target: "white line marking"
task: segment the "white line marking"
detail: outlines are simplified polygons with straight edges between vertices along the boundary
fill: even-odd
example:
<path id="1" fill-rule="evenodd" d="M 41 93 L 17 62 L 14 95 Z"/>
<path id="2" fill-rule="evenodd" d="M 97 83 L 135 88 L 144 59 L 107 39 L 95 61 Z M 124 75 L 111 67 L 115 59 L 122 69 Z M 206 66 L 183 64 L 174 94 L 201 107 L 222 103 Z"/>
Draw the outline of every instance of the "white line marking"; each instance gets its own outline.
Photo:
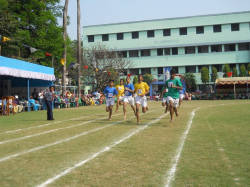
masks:
<path id="1" fill-rule="evenodd" d="M 183 136 L 181 139 L 182 139 L 181 143 L 178 149 L 177 150 L 177 155 L 175 157 L 173 166 L 171 168 L 168 173 L 168 176 L 165 187 L 170 187 L 170 183 L 174 180 L 176 169 L 181 153 L 184 145 L 185 140 L 189 132 L 189 130 L 193 121 L 193 118 L 195 114 L 195 111 L 199 109 L 201 107 L 199 107 L 195 109 L 191 112 L 191 118 L 188 124 L 188 127 Z"/>
<path id="2" fill-rule="evenodd" d="M 134 118 L 134 116 L 131 117 L 126 119 L 125 119 L 121 121 L 116 122 L 102 127 L 94 129 L 90 131 L 84 132 L 75 136 L 65 139 L 57 141 L 53 143 L 47 144 L 43 146 L 41 146 L 25 151 L 19 153 L 6 157 L 0 158 L 0 162 L 2 162 L 18 156 L 19 156 L 29 153 L 46 148 L 50 146 L 51 146 L 65 142 L 66 142 L 79 137 L 96 131 L 101 130 L 110 126 L 113 125 L 120 123 L 126 120 Z M 155 111 L 156 110 L 152 110 L 147 112 L 148 113 Z M 143 115 L 142 113 L 141 115 Z"/>
<path id="3" fill-rule="evenodd" d="M 52 183 L 56 180 L 65 175 L 69 173 L 73 170 L 79 167 L 92 160 L 98 156 L 102 153 L 103 153 L 109 150 L 113 147 L 123 142 L 131 137 L 140 131 L 144 129 L 148 126 L 158 121 L 168 114 L 164 114 L 157 119 L 150 122 L 141 128 L 133 132 L 124 138 L 118 141 L 111 145 L 104 148 L 98 152 L 94 154 L 90 157 L 74 165 L 74 166 L 67 169 L 61 173 L 50 179 L 49 179 L 36 187 L 43 187 L 47 186 L 47 185 Z"/>
<path id="4" fill-rule="evenodd" d="M 107 117 L 103 117 L 103 118 L 96 119 L 88 121 L 78 124 L 66 127 L 60 128 L 55 129 L 47 131 L 40 133 L 35 134 L 22 137 L 8 140 L 0 142 L 0 146 L 2 144 L 9 143 L 15 141 L 26 139 L 37 136 L 53 132 L 60 130 L 72 128 L 78 126 L 79 126 L 90 123 L 94 121 L 98 121 L 104 119 L 108 118 Z M 117 116 L 122 114 L 118 114 L 117 115 L 113 115 L 113 116 Z M 128 113 L 130 113 L 129 111 Z"/>

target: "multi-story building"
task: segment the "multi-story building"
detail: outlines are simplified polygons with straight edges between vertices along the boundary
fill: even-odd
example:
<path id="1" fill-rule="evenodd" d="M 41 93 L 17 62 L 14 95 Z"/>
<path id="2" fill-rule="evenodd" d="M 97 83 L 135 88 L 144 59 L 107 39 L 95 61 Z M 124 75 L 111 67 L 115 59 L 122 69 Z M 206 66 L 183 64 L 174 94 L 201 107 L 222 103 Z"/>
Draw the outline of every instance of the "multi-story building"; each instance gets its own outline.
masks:
<path id="1" fill-rule="evenodd" d="M 86 46 L 99 42 L 104 42 L 109 48 L 117 48 L 117 50 L 122 52 L 124 57 L 131 59 L 134 63 L 134 68 L 127 70 L 134 75 L 141 73 L 148 73 L 153 75 L 155 79 L 151 86 L 151 96 L 153 90 L 156 91 L 162 87 L 166 78 L 166 71 L 174 68 L 178 74 L 184 74 L 190 72 L 195 74 L 197 82 L 197 89 L 202 89 L 204 86 L 201 81 L 201 68 L 204 66 L 208 67 L 210 74 L 212 70 L 212 65 L 218 69 L 218 76 L 221 77 L 224 64 L 228 63 L 231 68 L 236 67 L 238 71 L 241 64 L 247 65 L 250 61 L 249 47 L 250 37 L 250 11 L 245 12 L 241 12 L 185 17 L 164 19 L 130 22 L 110 24 L 87 26 L 83 27 L 83 45 Z"/>

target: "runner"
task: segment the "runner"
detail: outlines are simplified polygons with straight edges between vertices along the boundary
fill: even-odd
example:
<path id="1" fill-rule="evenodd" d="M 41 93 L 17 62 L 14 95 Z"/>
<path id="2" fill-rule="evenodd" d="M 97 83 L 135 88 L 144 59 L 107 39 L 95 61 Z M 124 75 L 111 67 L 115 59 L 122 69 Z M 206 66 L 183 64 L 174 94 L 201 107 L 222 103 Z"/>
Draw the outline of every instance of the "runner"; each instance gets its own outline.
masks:
<path id="1" fill-rule="evenodd" d="M 162 106 L 166 106 L 165 112 L 166 114 L 169 109 L 168 98 L 168 88 L 167 90 L 164 86 L 162 89 L 161 95 L 162 101 Z"/>
<path id="2" fill-rule="evenodd" d="M 136 114 L 136 112 L 134 104 L 134 85 L 130 83 L 131 80 L 129 76 L 126 78 L 127 84 L 124 85 L 124 90 L 125 88 L 124 94 L 125 92 L 124 99 L 124 103 L 123 107 L 124 115 L 123 119 L 126 119 L 126 111 L 127 103 L 129 103 L 134 112 L 135 116 Z"/>
<path id="3" fill-rule="evenodd" d="M 187 94 L 186 89 L 186 85 L 185 81 L 181 81 L 182 85 L 183 85 L 183 89 L 181 90 L 179 90 L 179 108 L 180 108 L 182 100 L 183 100 L 185 94 L 186 96 Z"/>
<path id="4" fill-rule="evenodd" d="M 133 92 L 137 93 L 136 100 L 136 108 L 137 124 L 139 124 L 140 123 L 139 118 L 139 108 L 141 104 L 142 107 L 142 112 L 145 113 L 147 109 L 148 111 L 147 103 L 146 94 L 148 94 L 150 89 L 147 83 L 141 81 L 143 81 L 143 76 L 144 75 L 140 74 L 138 80 L 139 78 L 139 82 L 138 83 L 134 85 L 135 91 Z"/>
<path id="5" fill-rule="evenodd" d="M 179 79 L 175 79 L 176 73 L 174 69 L 171 69 L 170 73 L 171 77 L 170 79 L 166 81 L 165 86 L 168 90 L 168 98 L 170 106 L 170 114 L 171 118 L 170 122 L 173 122 L 173 114 L 175 111 L 176 116 L 178 116 L 178 112 L 177 110 L 179 99 L 179 90 L 182 90 L 183 88 L 180 80 Z"/>
<path id="6" fill-rule="evenodd" d="M 109 120 L 110 122 L 111 118 L 113 106 L 115 102 L 115 98 L 118 93 L 116 89 L 113 87 L 114 81 L 115 80 L 111 80 L 109 81 L 110 85 L 106 87 L 103 93 L 105 95 L 106 93 L 106 112 L 109 112 Z"/>
<path id="7" fill-rule="evenodd" d="M 115 87 L 118 92 L 117 96 L 117 100 L 116 111 L 115 110 L 116 114 L 118 111 L 119 105 L 123 105 L 122 100 L 123 100 L 124 86 L 124 80 L 122 79 L 120 79 L 120 85 L 116 85 L 116 87 Z"/>

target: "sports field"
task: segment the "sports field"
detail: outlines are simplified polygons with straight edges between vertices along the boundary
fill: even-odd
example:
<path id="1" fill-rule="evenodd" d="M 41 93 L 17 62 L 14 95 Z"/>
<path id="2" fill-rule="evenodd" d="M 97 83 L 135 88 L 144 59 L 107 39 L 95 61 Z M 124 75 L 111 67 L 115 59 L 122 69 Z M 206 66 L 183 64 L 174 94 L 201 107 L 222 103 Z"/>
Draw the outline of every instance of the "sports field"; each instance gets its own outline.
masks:
<path id="1" fill-rule="evenodd" d="M 51 122 L 46 120 L 46 111 L 23 113 L 13 116 L 0 116 L 0 187 L 57 186 L 65 186 L 69 187 L 82 186 L 108 186 L 167 186 L 180 187 L 207 186 L 211 187 L 222 186 L 250 186 L 250 101 L 229 101 L 184 101 L 179 111 L 179 117 L 175 117 L 174 122 L 170 123 L 169 114 L 165 115 L 161 102 L 148 102 L 149 110 L 146 114 L 141 115 L 140 125 L 138 125 L 130 107 L 128 109 L 127 119 L 123 120 L 122 107 L 117 114 L 113 113 L 112 121 L 108 121 L 108 115 L 105 111 L 105 105 L 72 109 L 60 109 L 54 110 L 54 116 L 56 120 Z"/>

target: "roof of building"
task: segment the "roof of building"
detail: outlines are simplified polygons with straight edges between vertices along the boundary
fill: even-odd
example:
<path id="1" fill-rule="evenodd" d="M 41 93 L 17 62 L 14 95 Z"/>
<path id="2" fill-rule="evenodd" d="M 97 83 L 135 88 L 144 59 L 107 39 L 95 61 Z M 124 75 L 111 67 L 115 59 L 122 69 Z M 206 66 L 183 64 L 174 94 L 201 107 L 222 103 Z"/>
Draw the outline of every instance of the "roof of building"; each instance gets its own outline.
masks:
<path id="1" fill-rule="evenodd" d="M 158 21 L 167 20 L 182 19 L 191 18 L 200 17 L 217 16 L 226 15 L 239 14 L 246 13 L 250 13 L 250 11 L 242 11 L 240 12 L 231 12 L 227 13 L 213 14 L 200 15 L 190 16 L 182 17 L 166 18 L 159 19 L 145 20 L 138 21 L 124 22 L 113 23 L 103 24 L 93 25 L 83 26 L 83 28 L 94 27 L 101 26 L 114 25 L 125 24 L 134 23 L 138 23 L 152 21 Z"/>

